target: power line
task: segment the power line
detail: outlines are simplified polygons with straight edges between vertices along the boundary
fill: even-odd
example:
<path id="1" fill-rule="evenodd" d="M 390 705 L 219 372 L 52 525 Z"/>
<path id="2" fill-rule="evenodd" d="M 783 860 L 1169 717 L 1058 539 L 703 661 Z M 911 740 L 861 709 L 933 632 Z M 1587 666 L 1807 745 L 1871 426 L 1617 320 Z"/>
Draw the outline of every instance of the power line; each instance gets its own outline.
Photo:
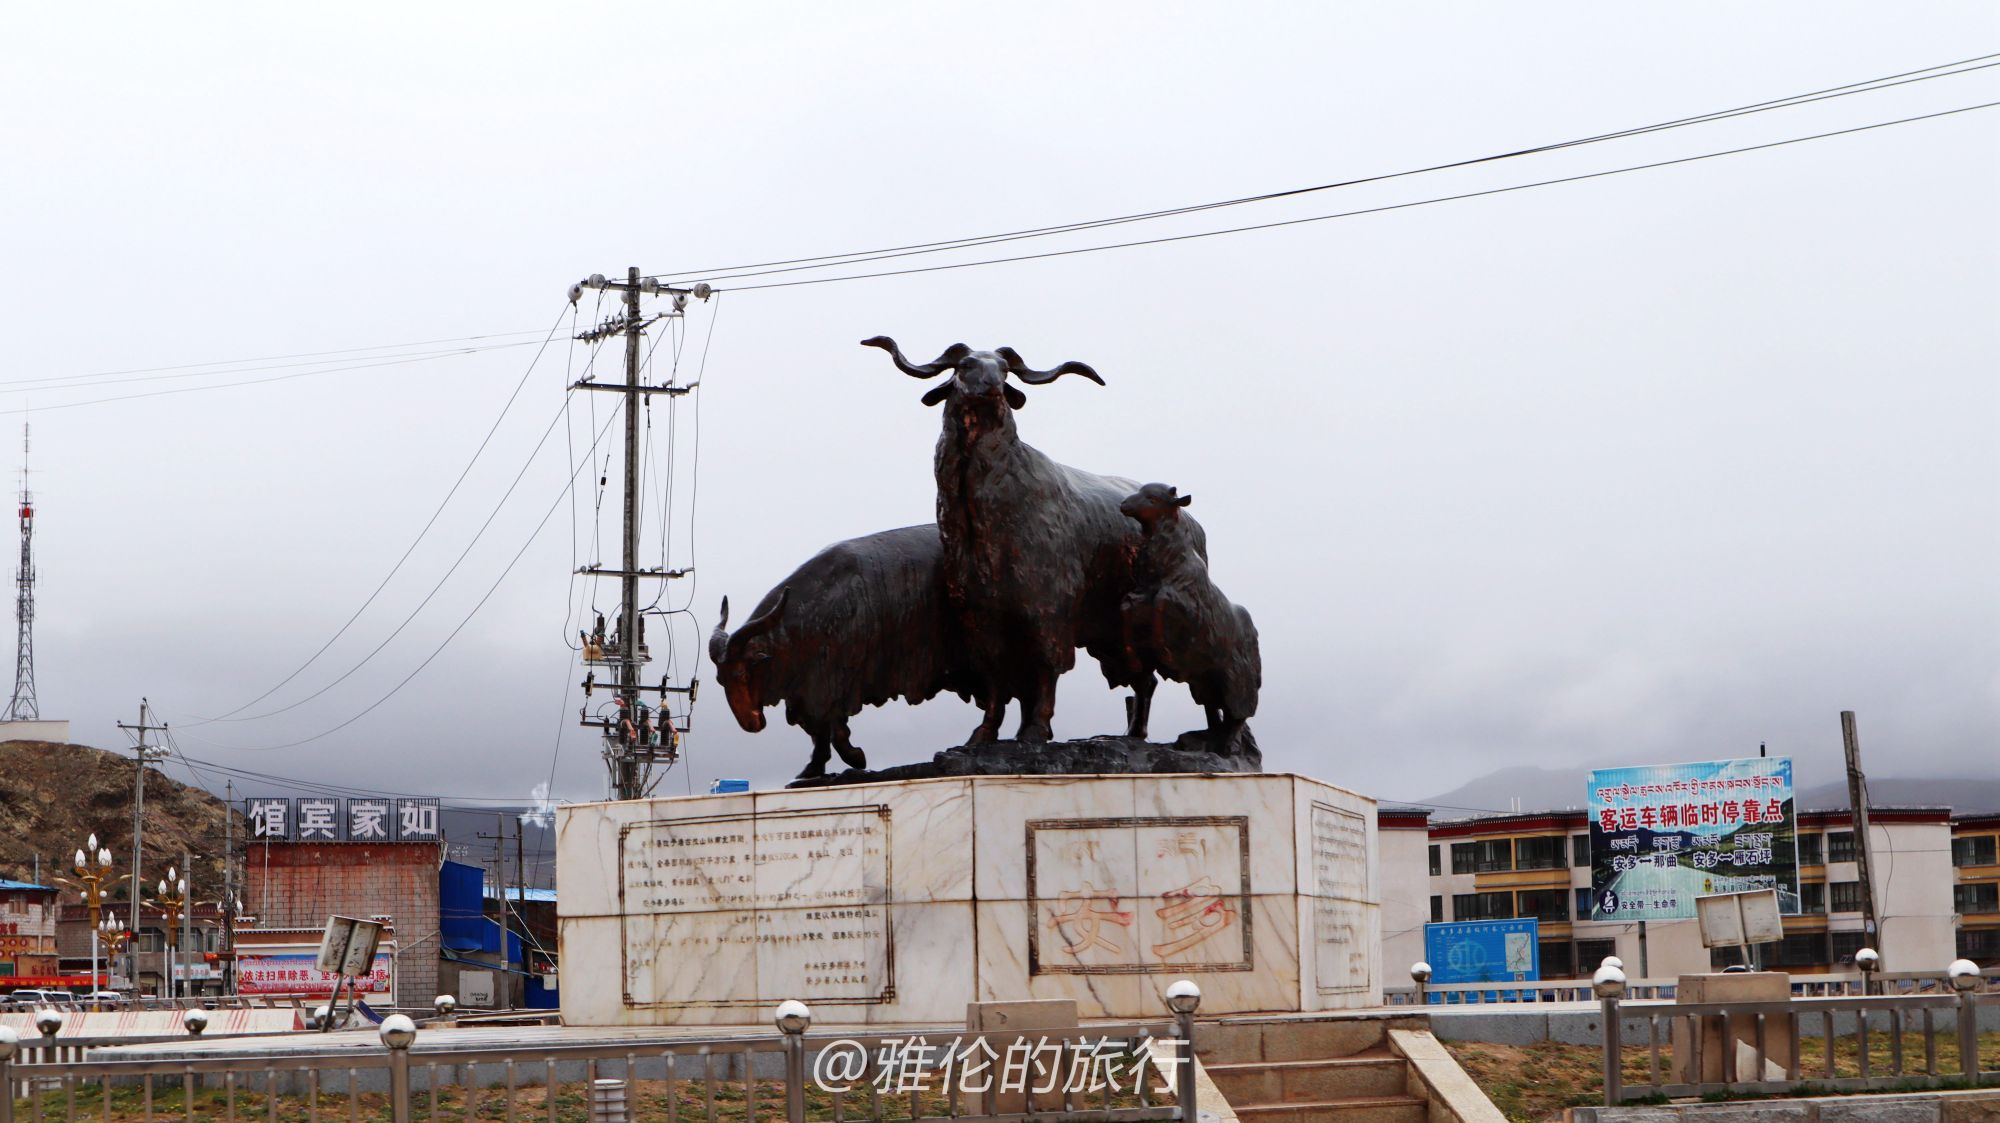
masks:
<path id="1" fill-rule="evenodd" d="M 252 749 L 237 747 L 239 751 L 273 751 L 296 747 L 319 740 L 351 725 L 388 701 L 434 661 L 464 629 L 490 599 L 539 535 L 555 512 L 562 504 L 565 492 L 559 492 L 522 545 L 488 589 L 453 630 L 437 646 L 428 656 L 386 693 L 356 714 L 327 729 L 308 737 L 275 745 L 256 746 Z M 612 411 L 611 418 L 615 420 L 622 406 Z M 510 485 L 509 494 L 514 490 Z M 545 431 L 543 441 L 548 436 Z"/>
<path id="2" fill-rule="evenodd" d="M 272 377 L 111 396 L 80 401 L 19 407 L 0 410 L 0 414 L 39 413 L 123 401 L 266 384 L 326 374 L 404 365 L 441 358 L 475 354 L 506 347 L 530 345 L 524 342 L 480 348 L 469 348 L 451 352 L 302 371 Z"/>
<path id="3" fill-rule="evenodd" d="M 541 452 L 556 424 L 565 414 L 559 409 L 525 460 L 521 468 L 474 535 L 451 565 L 426 594 L 389 635 L 346 671 L 314 692 L 282 707 L 254 715 L 213 719 L 217 721 L 241 722 L 261 720 L 288 712 L 316 699 L 344 681 L 370 662 L 403 632 L 428 605 L 451 579 L 495 520 Z"/>
<path id="4" fill-rule="evenodd" d="M 935 253 L 1146 221 L 1263 202 L 1489 163 L 1723 120 L 1987 69 L 2000 64 L 1986 61 L 2000 57 L 1995 53 L 1784 97 L 1631 128 L 1417 168 L 1133 214 L 933 242 L 666 274 L 659 277 L 698 278 L 713 281 L 804 270 L 816 270 L 926 253 Z"/>
<path id="5" fill-rule="evenodd" d="M 324 644 L 287 676 L 255 698 L 211 720 L 226 720 L 260 702 L 288 684 L 307 669 L 351 628 L 397 574 L 434 526 L 487 448 L 541 359 L 563 318 L 560 313 L 486 434 L 459 475 L 419 532 L 382 580 L 355 611 Z"/>
<path id="6" fill-rule="evenodd" d="M 1550 179 L 1346 211 L 1153 238 L 970 261 L 875 272 L 762 283 L 715 291 L 751 291 L 928 273 L 1188 241 L 1232 234 L 1275 229 L 1510 193 L 1692 163 L 1936 119 L 2000 106 L 2000 100 L 1835 130 L 1694 155 Z"/>
<path id="7" fill-rule="evenodd" d="M 197 363 L 91 372 L 61 377 L 68 378 L 92 378 L 106 376 L 184 370 L 200 367 L 218 367 L 335 355 L 354 354 L 366 351 L 399 350 L 410 347 L 463 343 L 525 335 L 541 335 L 539 330 L 504 332 L 320 351 L 314 351 Z M 219 371 L 216 373 L 244 373 L 241 371 Z"/>
<path id="8" fill-rule="evenodd" d="M 324 367 L 349 361 L 344 359 L 315 359 L 266 365 L 216 369 L 184 370 L 170 373 L 116 377 L 73 375 L 0 380 L 0 388 L 13 387 L 17 389 L 0 389 L 0 393 L 34 393 L 57 392 L 73 389 L 91 389 L 104 386 L 245 374 L 305 367 Z M 534 340 L 485 344 L 426 351 L 399 352 L 368 357 L 372 360 L 417 359 L 475 353 L 534 345 Z"/>

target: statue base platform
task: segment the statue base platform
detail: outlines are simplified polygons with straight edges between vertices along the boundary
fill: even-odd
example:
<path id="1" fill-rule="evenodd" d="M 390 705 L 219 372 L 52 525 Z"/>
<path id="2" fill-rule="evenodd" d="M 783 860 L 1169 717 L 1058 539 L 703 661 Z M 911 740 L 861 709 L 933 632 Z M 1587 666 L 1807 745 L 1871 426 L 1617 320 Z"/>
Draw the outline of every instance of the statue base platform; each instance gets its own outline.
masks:
<path id="1" fill-rule="evenodd" d="M 1150 742 L 1133 737 L 1101 736 L 1078 740 L 1035 743 L 1005 740 L 942 750 L 929 761 L 876 769 L 852 769 L 788 783 L 794 789 L 959 776 L 1179 774 L 1262 773 L 1262 755 L 1247 725 L 1220 744 L 1205 731 L 1189 731 L 1170 743 Z"/>
<path id="2" fill-rule="evenodd" d="M 963 776 L 851 784 L 827 788 L 571 805 L 556 810 L 563 1018 L 576 1026 L 768 1025 L 772 1007 L 787 998 L 806 1001 L 820 1024 L 963 1025 L 968 1003 L 1068 999 L 1084 1018 L 1157 1018 L 1167 986 L 1184 977 L 1201 986 L 1203 1015 L 1334 1010 L 1380 1002 L 1380 914 L 1375 803 L 1367 797 L 1299 776 L 1223 773 L 1211 775 Z"/>

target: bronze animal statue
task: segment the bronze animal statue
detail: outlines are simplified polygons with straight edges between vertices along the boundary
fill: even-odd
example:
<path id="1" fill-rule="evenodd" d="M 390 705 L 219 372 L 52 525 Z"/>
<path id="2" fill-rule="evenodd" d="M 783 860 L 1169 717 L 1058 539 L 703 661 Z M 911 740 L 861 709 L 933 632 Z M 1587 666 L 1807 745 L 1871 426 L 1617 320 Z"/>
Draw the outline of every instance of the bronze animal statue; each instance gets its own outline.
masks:
<path id="1" fill-rule="evenodd" d="M 1073 373 L 1103 385 L 1103 379 L 1087 364 L 1068 361 L 1050 370 L 1032 370 L 1011 347 L 979 352 L 957 343 L 929 364 L 910 363 L 890 337 L 878 336 L 862 342 L 887 351 L 900 371 L 915 378 L 949 377 L 922 395 L 923 404 L 946 407 L 934 461 L 944 589 L 984 715 L 969 744 L 995 740 L 1010 699 L 1022 703 L 1018 740 L 1042 743 L 1051 740 L 1057 678 L 1074 665 L 1076 648 L 1083 647 L 1097 660 L 1110 686 L 1131 686 L 1127 735 L 1144 738 L 1155 681 L 1151 671 L 1135 670 L 1123 651 L 1120 604 L 1133 587 L 1133 563 L 1139 547 L 1138 526 L 1120 513 L 1119 503 L 1136 486 L 1132 480 L 1096 475 L 1060 464 L 1020 439 L 1013 413 L 1027 404 L 1025 394 L 1007 379 L 1038 387 Z M 1198 553 L 1205 552 L 1198 523 L 1187 519 L 1185 533 Z"/>
<path id="2" fill-rule="evenodd" d="M 1143 537 L 1135 567 L 1135 586 L 1122 603 L 1123 645 L 1133 673 L 1152 672 L 1186 684 L 1194 700 L 1204 707 L 1211 742 L 1225 752 L 1235 734 L 1256 711 L 1261 683 L 1261 660 L 1256 629 L 1247 610 L 1230 602 L 1210 580 L 1203 540 L 1182 512 L 1193 500 L 1167 484 L 1149 483 L 1122 501 L 1120 511 L 1140 527 Z"/>
<path id="3" fill-rule="evenodd" d="M 708 649 L 732 712 L 743 729 L 756 734 L 765 727 L 764 707 L 784 704 L 786 720 L 812 737 L 812 755 L 800 779 L 823 776 L 833 750 L 853 769 L 867 766 L 864 751 L 851 743 L 848 720 L 868 705 L 883 705 L 897 696 L 918 704 L 947 689 L 969 696 L 972 686 L 952 633 L 940 570 L 941 548 L 936 526 L 927 524 L 878 533 L 830 545 L 806 561 L 769 593 L 733 635 L 727 632 L 728 604 L 726 597 Z"/>

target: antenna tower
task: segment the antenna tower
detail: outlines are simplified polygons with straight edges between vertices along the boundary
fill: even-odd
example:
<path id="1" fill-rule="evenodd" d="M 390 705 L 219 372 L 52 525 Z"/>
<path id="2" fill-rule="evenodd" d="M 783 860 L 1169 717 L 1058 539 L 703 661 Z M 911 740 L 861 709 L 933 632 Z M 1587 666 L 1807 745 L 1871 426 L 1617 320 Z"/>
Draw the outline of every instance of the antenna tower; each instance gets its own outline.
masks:
<path id="1" fill-rule="evenodd" d="M 18 511 L 20 531 L 20 561 L 17 573 L 17 611 L 18 633 L 17 664 L 14 690 L 5 718 L 9 721 L 32 721 L 40 719 L 35 687 L 32 638 L 33 632 L 35 571 L 32 553 L 32 530 L 33 510 L 28 478 L 29 428 L 24 422 L 22 480 Z"/>

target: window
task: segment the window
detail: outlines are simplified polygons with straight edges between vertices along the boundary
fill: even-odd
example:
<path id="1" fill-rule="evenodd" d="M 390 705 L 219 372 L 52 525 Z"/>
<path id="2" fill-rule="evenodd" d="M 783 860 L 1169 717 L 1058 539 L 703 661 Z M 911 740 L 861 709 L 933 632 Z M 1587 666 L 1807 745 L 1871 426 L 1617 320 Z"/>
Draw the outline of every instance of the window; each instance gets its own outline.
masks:
<path id="1" fill-rule="evenodd" d="M 1720 945 L 1710 949 L 1711 970 L 1719 970 L 1744 964 L 1743 949 L 1738 945 Z"/>
<path id="2" fill-rule="evenodd" d="M 1576 940 L 1576 954 L 1578 977 L 1594 972 L 1604 959 L 1616 955 L 1616 941 L 1610 939 Z"/>
<path id="3" fill-rule="evenodd" d="M 1802 933 L 1784 937 L 1779 943 L 1762 945 L 1760 953 L 1765 967 L 1797 967 L 1822 965 L 1828 961 L 1825 933 Z"/>
<path id="4" fill-rule="evenodd" d="M 1512 868 L 1511 840 L 1503 838 L 1466 843 L 1456 843 L 1451 846 L 1452 872 L 1456 874 L 1505 871 Z"/>
<path id="5" fill-rule="evenodd" d="M 1862 912 L 1862 899 L 1860 881 L 1831 882 L 1831 912 Z"/>
<path id="6" fill-rule="evenodd" d="M 1510 919 L 1514 916 L 1513 908 L 1514 898 L 1511 892 L 1502 892 L 1455 894 L 1453 898 L 1453 920 L 1460 921 Z"/>
<path id="7" fill-rule="evenodd" d="M 1864 933 L 1858 931 L 1830 932 L 1830 951 L 1833 964 L 1852 968 L 1855 952 L 1866 946 Z"/>
<path id="8" fill-rule="evenodd" d="M 1520 870 L 1565 868 L 1567 859 L 1566 836 L 1519 838 L 1515 843 L 1515 868 Z"/>
<path id="9" fill-rule="evenodd" d="M 2000 843 L 2000 838 L 1991 835 L 1958 837 L 1951 840 L 1954 867 L 1985 866 L 2000 864 L 2000 855 L 1996 855 L 1996 843 Z"/>
<path id="10" fill-rule="evenodd" d="M 1428 847 L 1428 871 L 1430 876 L 1437 876 L 1441 875 L 1440 846 L 1433 844 Z"/>
<path id="11" fill-rule="evenodd" d="M 1589 840 L 1588 834 L 1578 834 L 1571 837 L 1572 864 L 1577 867 L 1588 867 L 1590 863 Z"/>
<path id="12" fill-rule="evenodd" d="M 1573 978 L 1575 974 L 1571 954 L 1571 945 L 1566 941 L 1542 941 L 1539 946 L 1540 968 L 1541 978 L 1550 979 Z"/>
<path id="13" fill-rule="evenodd" d="M 1592 906 L 1592 889 L 1586 888 L 1574 888 L 1574 916 L 1577 921 L 1586 921 L 1591 918 Z"/>
<path id="14" fill-rule="evenodd" d="M 1959 929 L 1957 941 L 1959 957 L 1990 961 L 2000 958 L 2000 928 L 1981 929 Z"/>
<path id="15" fill-rule="evenodd" d="M 1828 831 L 1825 835 L 1828 862 L 1852 862 L 1856 860 L 1856 853 L 1854 831 Z"/>
<path id="16" fill-rule="evenodd" d="M 1555 922 L 1568 920 L 1570 894 L 1566 889 L 1518 891 L 1516 916 L 1524 918 L 1532 917 L 1538 920 Z"/>
<path id="17" fill-rule="evenodd" d="M 1972 882 L 1954 886 L 1954 910 L 1961 915 L 2000 913 L 2000 882 Z"/>
<path id="18" fill-rule="evenodd" d="M 1823 914 L 1827 911 L 1826 886 L 1824 882 L 1808 882 L 1800 884 L 1799 891 L 1802 914 Z"/>
<path id="19" fill-rule="evenodd" d="M 1443 923 L 1443 899 L 1441 895 L 1431 895 L 1429 899 L 1429 915 L 1431 923 Z"/>
<path id="20" fill-rule="evenodd" d="M 1798 863 L 1802 866 L 1818 866 L 1824 864 L 1823 837 L 1820 833 L 1802 833 L 1797 836 L 1797 845 Z"/>

